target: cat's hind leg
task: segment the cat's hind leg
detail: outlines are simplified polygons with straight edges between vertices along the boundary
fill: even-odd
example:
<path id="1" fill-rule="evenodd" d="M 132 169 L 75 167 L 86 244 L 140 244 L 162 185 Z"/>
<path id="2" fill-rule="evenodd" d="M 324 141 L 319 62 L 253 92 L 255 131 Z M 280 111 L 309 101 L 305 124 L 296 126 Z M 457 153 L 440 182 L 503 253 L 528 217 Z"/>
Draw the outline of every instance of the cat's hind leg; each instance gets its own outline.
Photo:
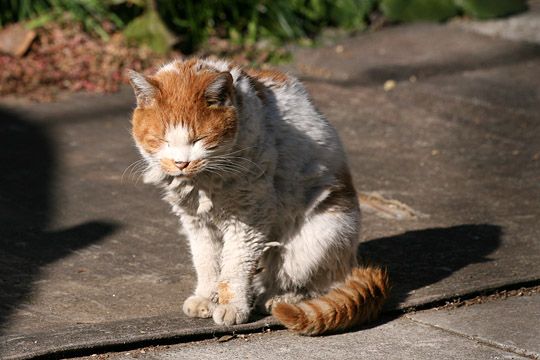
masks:
<path id="1" fill-rule="evenodd" d="M 327 211 L 311 214 L 305 221 L 301 229 L 282 249 L 282 265 L 277 274 L 283 289 L 305 289 L 312 295 L 325 292 L 337 283 L 342 282 L 356 264 L 356 250 L 358 238 L 358 213 L 354 207 L 350 211 L 334 212 Z"/>

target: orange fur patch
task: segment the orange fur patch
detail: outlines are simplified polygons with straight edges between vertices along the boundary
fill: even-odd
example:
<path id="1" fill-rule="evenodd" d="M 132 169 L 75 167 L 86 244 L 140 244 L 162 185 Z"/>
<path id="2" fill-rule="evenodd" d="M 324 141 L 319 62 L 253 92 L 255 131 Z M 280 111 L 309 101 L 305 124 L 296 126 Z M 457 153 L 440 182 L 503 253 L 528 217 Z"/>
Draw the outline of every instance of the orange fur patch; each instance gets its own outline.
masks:
<path id="1" fill-rule="evenodd" d="M 294 331 L 300 332 L 308 327 L 310 318 L 308 319 L 305 312 L 298 306 L 293 304 L 283 303 L 279 303 L 272 307 L 272 315 L 274 316 L 283 324 L 288 328 Z"/>
<path id="2" fill-rule="evenodd" d="M 289 81 L 289 77 L 284 73 L 277 70 L 262 70 L 250 69 L 246 71 L 248 75 L 264 83 L 269 82 L 279 86 L 285 85 Z"/>
<path id="3" fill-rule="evenodd" d="M 170 172 L 178 171 L 178 168 L 175 163 L 174 160 L 170 159 L 162 159 L 161 158 L 160 163 L 163 169 Z"/>
<path id="4" fill-rule="evenodd" d="M 221 282 L 217 284 L 218 290 L 218 303 L 221 304 L 229 304 L 230 301 L 234 298 L 235 294 L 230 290 L 228 282 Z"/>

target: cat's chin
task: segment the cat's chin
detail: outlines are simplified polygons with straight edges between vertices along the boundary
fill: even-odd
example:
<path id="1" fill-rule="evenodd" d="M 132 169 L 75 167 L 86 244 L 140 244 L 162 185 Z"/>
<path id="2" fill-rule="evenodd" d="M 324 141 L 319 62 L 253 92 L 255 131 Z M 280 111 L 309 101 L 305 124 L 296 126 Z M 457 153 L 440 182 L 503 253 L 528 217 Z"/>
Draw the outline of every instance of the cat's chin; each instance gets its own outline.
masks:
<path id="1" fill-rule="evenodd" d="M 192 176 L 183 173 L 181 172 L 167 172 L 166 174 L 169 176 L 182 179 L 183 178 L 189 178 Z"/>
<path id="2" fill-rule="evenodd" d="M 196 173 L 187 173 L 180 171 L 176 172 L 165 172 L 166 175 L 169 176 L 181 179 L 189 179 L 194 177 L 198 174 Z"/>

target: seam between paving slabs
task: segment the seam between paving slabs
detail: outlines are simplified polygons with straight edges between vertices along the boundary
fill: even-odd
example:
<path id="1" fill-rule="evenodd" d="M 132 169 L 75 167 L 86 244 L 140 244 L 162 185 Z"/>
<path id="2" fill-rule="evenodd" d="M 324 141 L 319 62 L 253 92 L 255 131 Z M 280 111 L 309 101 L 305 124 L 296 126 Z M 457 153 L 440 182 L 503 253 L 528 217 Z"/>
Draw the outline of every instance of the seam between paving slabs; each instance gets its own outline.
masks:
<path id="1" fill-rule="evenodd" d="M 472 299 L 479 296 L 496 294 L 496 292 L 517 290 L 523 288 L 532 288 L 540 285 L 540 279 L 533 279 L 513 283 L 491 286 L 472 291 L 467 292 L 463 294 L 460 294 L 445 296 L 421 303 L 408 306 L 387 309 L 384 313 L 391 314 L 398 314 L 428 310 L 443 306 L 454 301 L 463 301 Z"/>
<path id="2" fill-rule="evenodd" d="M 515 346 L 504 344 L 491 340 L 485 338 L 472 335 L 468 335 L 433 324 L 422 321 L 414 318 L 410 315 L 406 313 L 405 317 L 410 320 L 416 323 L 436 329 L 440 330 L 453 335 L 458 336 L 465 339 L 474 341 L 487 346 L 508 352 L 514 353 L 514 354 L 527 357 L 533 359 L 540 359 L 540 354 Z"/>

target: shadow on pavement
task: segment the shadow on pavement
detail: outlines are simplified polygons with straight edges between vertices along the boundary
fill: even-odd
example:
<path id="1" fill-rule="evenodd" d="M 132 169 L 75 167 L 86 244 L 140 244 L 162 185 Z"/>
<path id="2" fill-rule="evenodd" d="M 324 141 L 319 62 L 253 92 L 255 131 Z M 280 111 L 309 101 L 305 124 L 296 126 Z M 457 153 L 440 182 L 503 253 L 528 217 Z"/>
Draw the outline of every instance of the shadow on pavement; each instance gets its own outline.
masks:
<path id="1" fill-rule="evenodd" d="M 516 51 L 489 53 L 475 56 L 464 60 L 462 57 L 451 58 L 446 60 L 445 62 L 437 61 L 404 65 L 400 64 L 388 64 L 367 69 L 363 73 L 358 74 L 358 78 L 348 80 L 339 84 L 343 86 L 354 86 L 363 83 L 371 85 L 377 85 L 389 79 L 397 81 L 407 80 L 412 76 L 423 79 L 435 76 L 460 74 L 466 71 L 471 71 L 505 66 L 536 59 L 540 56 L 540 46 L 533 44 L 525 44 Z"/>
<path id="2" fill-rule="evenodd" d="M 345 87 L 368 86 L 379 86 L 387 80 L 391 79 L 397 81 L 409 80 L 412 76 L 419 79 L 424 79 L 442 75 L 451 75 L 458 74 L 468 71 L 483 70 L 495 67 L 500 67 L 538 59 L 540 55 L 540 46 L 536 44 L 522 44 L 516 51 L 509 51 L 505 49 L 478 54 L 473 57 L 464 58 L 463 56 L 447 58 L 442 61 L 441 59 L 429 60 L 422 62 L 416 61 L 412 61 L 408 64 L 390 62 L 385 58 L 381 57 L 379 65 L 363 68 L 358 72 L 353 74 L 345 80 L 330 79 L 323 77 L 314 76 L 305 74 L 299 77 L 305 81 L 328 83 Z"/>
<path id="3" fill-rule="evenodd" d="M 499 226 L 487 224 L 468 224 L 458 226 L 411 231 L 399 235 L 370 240 L 360 244 L 358 253 L 361 258 L 372 260 L 372 259 L 388 268 L 392 285 L 392 294 L 388 306 L 393 309 L 406 300 L 410 292 L 430 285 L 450 276 L 455 272 L 471 264 L 491 261 L 486 257 L 501 245 L 502 230 Z"/>
<path id="4" fill-rule="evenodd" d="M 38 280 L 41 268 L 79 249 L 99 241 L 114 230 L 116 225 L 104 222 L 88 222 L 70 228 L 57 231 L 46 231 L 54 211 L 53 191 L 56 164 L 55 149 L 43 128 L 27 121 L 15 114 L 0 108 L 0 285 L 0 334 L 4 333 L 10 315 L 18 305 L 30 299 L 34 282 Z"/>

